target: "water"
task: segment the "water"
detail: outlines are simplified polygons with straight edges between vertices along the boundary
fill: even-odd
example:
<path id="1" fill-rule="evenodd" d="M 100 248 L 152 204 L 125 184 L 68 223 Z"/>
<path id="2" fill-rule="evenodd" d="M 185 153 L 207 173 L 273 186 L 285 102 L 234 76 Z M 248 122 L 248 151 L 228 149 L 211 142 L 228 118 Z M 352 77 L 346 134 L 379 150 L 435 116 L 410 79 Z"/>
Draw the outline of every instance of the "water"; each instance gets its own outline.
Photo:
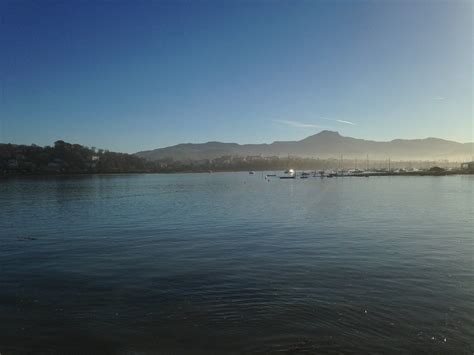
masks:
<path id="1" fill-rule="evenodd" d="M 94 176 L 61 178 L 31 178 L 0 180 L 0 354 L 35 353 L 67 354 L 145 353 L 389 353 L 410 352 L 470 354 L 474 351 L 474 295 L 473 176 L 346 178 L 266 181 L 259 173 Z"/>

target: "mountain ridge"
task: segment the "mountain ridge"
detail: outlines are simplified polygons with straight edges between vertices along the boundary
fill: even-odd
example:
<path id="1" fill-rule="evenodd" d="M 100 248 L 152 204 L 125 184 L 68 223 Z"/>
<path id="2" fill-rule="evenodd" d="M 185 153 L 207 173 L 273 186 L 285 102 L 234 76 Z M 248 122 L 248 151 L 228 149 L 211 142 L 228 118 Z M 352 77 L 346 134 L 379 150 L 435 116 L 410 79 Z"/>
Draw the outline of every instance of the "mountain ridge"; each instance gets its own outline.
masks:
<path id="1" fill-rule="evenodd" d="M 439 159 L 456 160 L 461 160 L 472 157 L 474 143 L 461 143 L 434 137 L 429 137 L 422 139 L 394 139 L 390 141 L 378 141 L 342 136 L 336 131 L 325 130 L 296 141 L 275 141 L 271 143 L 253 144 L 243 144 L 214 141 L 203 143 L 183 143 L 163 148 L 138 152 L 134 154 L 151 161 L 166 159 L 172 159 L 178 161 L 191 161 L 218 158 L 224 156 L 287 156 L 287 155 L 325 159 L 338 157 L 342 155 L 355 158 L 365 158 L 367 154 L 373 159 L 385 159 L 389 158 L 401 160 Z"/>

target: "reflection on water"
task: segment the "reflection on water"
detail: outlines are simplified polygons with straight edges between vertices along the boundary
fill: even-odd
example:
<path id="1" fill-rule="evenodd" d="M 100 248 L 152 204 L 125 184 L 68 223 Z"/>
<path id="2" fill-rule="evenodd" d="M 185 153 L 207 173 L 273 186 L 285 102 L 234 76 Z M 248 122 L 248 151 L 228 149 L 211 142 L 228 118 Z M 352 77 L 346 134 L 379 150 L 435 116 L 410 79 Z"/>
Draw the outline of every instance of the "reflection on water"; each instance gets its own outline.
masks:
<path id="1" fill-rule="evenodd" d="M 368 179 L 346 178 L 266 181 L 258 174 L 133 175 L 11 179 L 0 181 L 0 315 L 0 353 L 50 352 L 54 353 L 110 353 L 309 352 L 313 353 L 374 352 L 472 353 L 474 349 L 474 293 L 473 262 L 474 248 L 472 228 L 474 179 L 470 177 L 372 177 Z"/>

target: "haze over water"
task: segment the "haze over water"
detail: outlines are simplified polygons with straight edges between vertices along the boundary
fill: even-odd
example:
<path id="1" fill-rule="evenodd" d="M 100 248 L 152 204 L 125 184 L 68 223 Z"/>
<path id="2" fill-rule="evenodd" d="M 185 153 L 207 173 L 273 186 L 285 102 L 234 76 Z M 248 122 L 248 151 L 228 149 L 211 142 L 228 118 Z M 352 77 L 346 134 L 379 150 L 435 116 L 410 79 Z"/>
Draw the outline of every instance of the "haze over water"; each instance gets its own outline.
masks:
<path id="1" fill-rule="evenodd" d="M 153 353 L 266 352 L 387 353 L 410 352 L 471 354 L 474 350 L 474 248 L 472 228 L 474 176 L 427 177 L 389 177 L 277 180 L 265 181 L 258 172 L 177 175 L 130 175 L 7 179 L 0 183 L 0 315 L 0 350 L 2 354 L 42 351 L 53 353 Z"/>

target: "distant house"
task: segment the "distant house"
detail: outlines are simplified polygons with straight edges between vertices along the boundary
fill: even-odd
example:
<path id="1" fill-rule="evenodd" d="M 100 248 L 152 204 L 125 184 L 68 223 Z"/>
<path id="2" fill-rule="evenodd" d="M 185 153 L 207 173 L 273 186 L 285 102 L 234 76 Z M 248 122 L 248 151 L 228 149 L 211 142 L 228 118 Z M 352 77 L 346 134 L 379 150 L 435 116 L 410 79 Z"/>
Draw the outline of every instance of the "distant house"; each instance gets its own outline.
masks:
<path id="1" fill-rule="evenodd" d="M 474 171 L 474 161 L 470 161 L 472 162 L 466 162 L 461 164 L 461 169 L 464 170 L 470 171 Z"/>

